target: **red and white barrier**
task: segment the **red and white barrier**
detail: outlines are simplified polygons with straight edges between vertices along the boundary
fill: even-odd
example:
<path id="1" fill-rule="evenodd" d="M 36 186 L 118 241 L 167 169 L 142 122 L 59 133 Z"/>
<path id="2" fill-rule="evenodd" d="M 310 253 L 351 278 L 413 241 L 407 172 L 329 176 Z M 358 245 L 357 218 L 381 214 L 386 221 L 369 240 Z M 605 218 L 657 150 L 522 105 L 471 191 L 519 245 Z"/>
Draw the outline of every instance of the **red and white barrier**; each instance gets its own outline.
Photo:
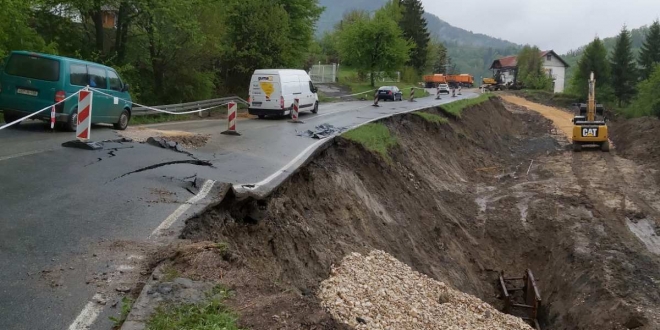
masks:
<path id="1" fill-rule="evenodd" d="M 414 97 L 415 92 L 415 88 L 413 87 L 411 87 L 410 93 L 410 97 L 409 101 L 411 102 L 415 102 Z"/>
<path id="2" fill-rule="evenodd" d="M 54 130 L 56 119 L 56 109 L 54 105 L 51 107 L 50 122 L 50 126 L 51 130 Z"/>
<path id="3" fill-rule="evenodd" d="M 374 102 L 373 106 L 375 107 L 379 107 L 379 97 L 378 92 L 377 90 L 374 96 Z"/>
<path id="4" fill-rule="evenodd" d="M 84 89 L 79 92 L 78 110 L 77 119 L 76 138 L 82 142 L 86 142 L 89 141 L 91 134 L 92 103 L 93 96 L 93 92 L 86 89 Z"/>
<path id="5" fill-rule="evenodd" d="M 296 123 L 303 123 L 303 122 L 299 120 L 299 99 L 295 97 L 294 102 L 291 115 L 292 115 L 292 120 L 289 122 Z"/>
<path id="6" fill-rule="evenodd" d="M 227 116 L 228 124 L 228 129 L 225 131 L 220 134 L 231 135 L 240 136 L 236 129 L 237 115 L 237 103 L 235 102 L 229 102 L 228 105 L 228 118 Z"/>

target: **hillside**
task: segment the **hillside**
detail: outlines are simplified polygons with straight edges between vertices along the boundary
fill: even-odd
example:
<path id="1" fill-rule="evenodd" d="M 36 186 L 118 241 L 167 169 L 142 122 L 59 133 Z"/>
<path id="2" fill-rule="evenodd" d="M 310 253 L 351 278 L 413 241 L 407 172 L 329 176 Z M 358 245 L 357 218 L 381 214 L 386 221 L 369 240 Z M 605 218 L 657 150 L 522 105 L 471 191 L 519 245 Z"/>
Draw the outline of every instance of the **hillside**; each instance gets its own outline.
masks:
<path id="1" fill-rule="evenodd" d="M 443 42 L 447 47 L 453 62 L 456 66 L 455 71 L 472 74 L 477 79 L 481 76 L 490 76 L 488 68 L 494 59 L 504 56 L 516 54 L 520 46 L 511 42 L 483 34 L 476 33 L 451 25 L 433 14 L 426 12 L 425 16 L 429 31 L 434 38 Z M 364 10 L 372 12 L 384 5 L 389 0 L 319 0 L 320 5 L 326 8 L 317 25 L 317 35 L 319 36 L 326 32 L 331 31 L 342 18 L 345 13 L 352 10 Z"/>
<path id="2" fill-rule="evenodd" d="M 571 78 L 579 60 L 583 53 L 586 45 L 574 50 L 570 51 L 562 57 L 570 66 L 567 72 L 567 81 Z M 648 26 L 644 26 L 639 28 L 631 30 L 633 52 L 637 55 L 642 44 L 648 31 Z M 612 37 L 609 37 L 602 39 L 606 49 L 610 52 L 614 49 L 616 41 L 616 36 Z"/>

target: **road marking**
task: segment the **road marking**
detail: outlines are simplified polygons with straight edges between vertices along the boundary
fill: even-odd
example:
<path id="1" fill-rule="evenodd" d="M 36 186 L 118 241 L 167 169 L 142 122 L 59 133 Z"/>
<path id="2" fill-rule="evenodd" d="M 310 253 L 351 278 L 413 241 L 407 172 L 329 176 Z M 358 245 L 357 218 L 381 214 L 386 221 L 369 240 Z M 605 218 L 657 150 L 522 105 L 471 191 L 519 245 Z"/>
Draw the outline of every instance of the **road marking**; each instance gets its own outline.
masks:
<path id="1" fill-rule="evenodd" d="M 89 301 L 74 321 L 69 327 L 68 330 L 87 330 L 94 322 L 102 310 L 103 306 L 100 302 L 104 300 L 103 296 L 100 294 L 95 294 L 90 302 Z"/>
<path id="2" fill-rule="evenodd" d="M 43 150 L 38 150 L 20 153 L 12 155 L 1 157 L 0 156 L 0 161 L 8 160 L 10 159 L 22 157 L 36 154 L 46 152 L 56 150 L 54 149 L 41 149 Z"/>
<path id="3" fill-rule="evenodd" d="M 210 180 L 206 180 L 203 185 L 198 194 L 192 197 L 185 203 L 181 205 L 169 216 L 153 231 L 149 237 L 150 238 L 157 235 L 163 231 L 169 229 L 175 221 L 189 209 L 193 205 L 200 201 L 206 197 L 213 187 L 216 181 Z"/>

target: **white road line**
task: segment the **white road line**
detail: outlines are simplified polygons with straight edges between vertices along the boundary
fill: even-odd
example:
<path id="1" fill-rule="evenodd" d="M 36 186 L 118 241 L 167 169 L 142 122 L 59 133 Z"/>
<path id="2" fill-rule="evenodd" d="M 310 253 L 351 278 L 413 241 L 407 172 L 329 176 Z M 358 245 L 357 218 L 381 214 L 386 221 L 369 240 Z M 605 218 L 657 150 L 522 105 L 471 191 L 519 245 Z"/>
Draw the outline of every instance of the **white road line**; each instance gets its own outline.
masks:
<path id="1" fill-rule="evenodd" d="M 169 216 L 153 231 L 149 237 L 150 238 L 157 235 L 163 231 L 169 229 L 176 220 L 187 211 L 190 207 L 206 197 L 213 187 L 216 181 L 210 180 L 206 180 L 198 194 L 192 197 L 185 203 L 181 205 Z"/>
<path id="2" fill-rule="evenodd" d="M 325 139 L 321 140 L 309 146 L 301 152 L 293 159 L 288 163 L 268 177 L 257 183 L 253 184 L 234 184 L 233 186 L 235 191 L 239 192 L 243 192 L 247 190 L 255 190 L 261 186 L 265 185 L 276 178 L 283 173 L 287 171 L 291 168 L 311 151 L 335 136 L 338 134 L 335 134 Z M 400 111 L 395 111 L 391 113 L 371 119 L 354 126 L 350 127 L 351 130 L 369 123 L 393 116 L 399 114 L 417 111 L 433 106 L 437 106 L 446 103 L 435 103 L 435 99 L 430 102 L 421 102 L 425 105 L 412 109 L 408 109 Z M 457 101 L 478 96 L 477 94 L 476 96 L 460 97 L 453 100 Z M 358 108 L 357 109 L 361 109 L 371 107 L 372 105 Z M 344 110 L 340 112 L 357 110 L 355 108 L 350 110 Z M 309 118 L 311 119 L 321 117 L 319 116 Z M 338 113 L 336 111 L 332 114 Z"/>
<path id="3" fill-rule="evenodd" d="M 87 330 L 91 326 L 98 316 L 103 309 L 103 305 L 98 303 L 104 299 L 101 294 L 95 294 L 90 302 L 89 301 L 74 321 L 69 327 L 68 330 Z"/>

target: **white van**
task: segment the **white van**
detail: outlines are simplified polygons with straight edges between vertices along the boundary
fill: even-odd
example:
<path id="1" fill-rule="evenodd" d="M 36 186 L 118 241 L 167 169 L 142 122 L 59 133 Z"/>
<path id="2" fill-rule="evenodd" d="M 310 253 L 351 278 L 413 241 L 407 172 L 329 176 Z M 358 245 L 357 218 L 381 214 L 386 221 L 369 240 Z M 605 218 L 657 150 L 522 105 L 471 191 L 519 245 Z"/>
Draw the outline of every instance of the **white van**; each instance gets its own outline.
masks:
<path id="1" fill-rule="evenodd" d="M 318 100 L 317 89 L 313 84 L 308 74 L 304 70 L 282 69 L 261 69 L 255 71 L 251 79 L 250 86 L 248 104 L 249 102 L 248 112 L 252 115 L 256 115 L 260 118 L 267 116 L 274 115 L 279 116 L 290 115 L 293 108 L 294 99 L 299 98 L 299 111 L 309 110 L 313 113 L 318 113 Z"/>

